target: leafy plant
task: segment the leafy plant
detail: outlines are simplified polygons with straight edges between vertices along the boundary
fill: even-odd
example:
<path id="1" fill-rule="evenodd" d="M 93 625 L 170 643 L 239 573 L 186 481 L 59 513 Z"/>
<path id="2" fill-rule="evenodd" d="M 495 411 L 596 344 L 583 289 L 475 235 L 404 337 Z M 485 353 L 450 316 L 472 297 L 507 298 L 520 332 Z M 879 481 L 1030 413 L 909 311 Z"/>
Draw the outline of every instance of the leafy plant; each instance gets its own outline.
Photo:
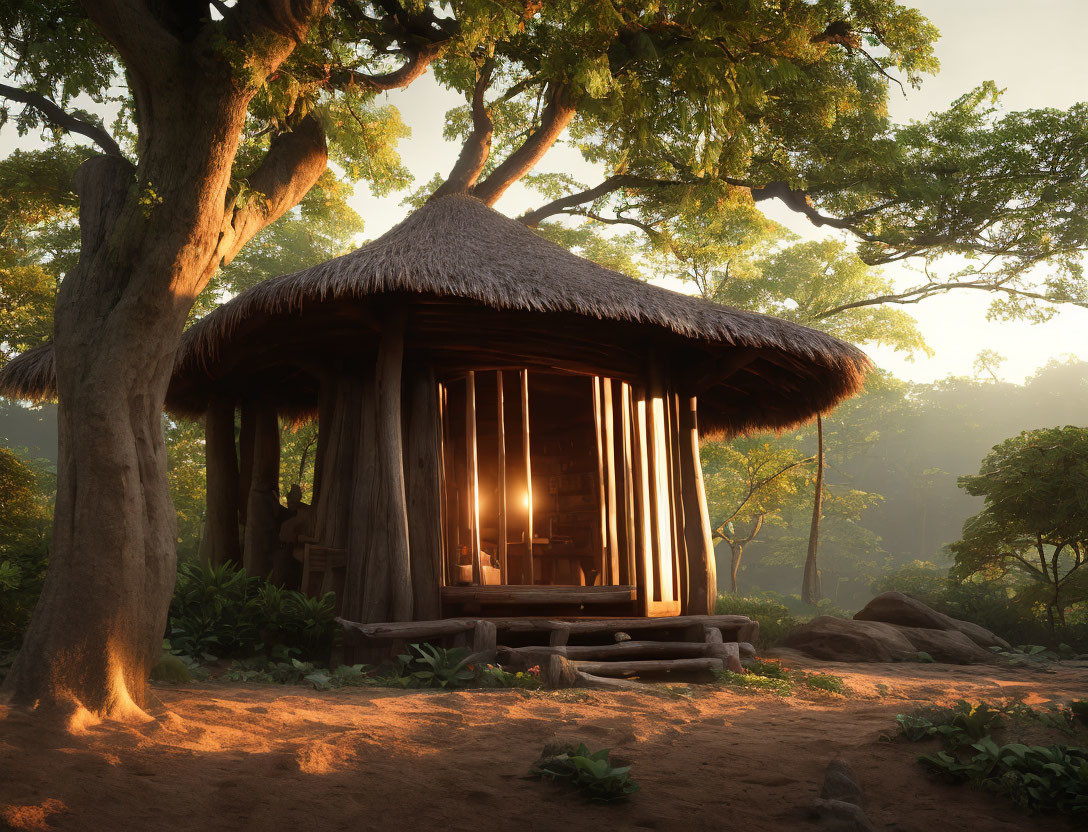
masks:
<path id="1" fill-rule="evenodd" d="M 315 598 L 271 584 L 230 563 L 215 566 L 205 563 L 191 563 L 180 566 L 170 611 L 168 636 L 177 652 L 210 662 L 221 656 L 251 656 L 272 651 L 277 647 L 290 647 L 303 657 L 326 660 L 331 649 L 335 630 L 333 593 Z"/>
<path id="2" fill-rule="evenodd" d="M 397 667 L 396 682 L 404 687 L 439 688 L 463 687 L 475 678 L 474 670 L 465 664 L 472 652 L 467 648 L 443 648 L 424 643 L 409 645 L 410 653 L 402 654 L 397 657 Z"/>
<path id="3" fill-rule="evenodd" d="M 831 674 L 806 674 L 802 679 L 804 686 L 821 690 L 832 693 L 843 695 L 847 692 L 847 688 L 842 678 Z"/>
<path id="4" fill-rule="evenodd" d="M 791 695 L 793 689 L 790 681 L 786 679 L 771 678 L 752 673 L 738 673 L 728 670 L 714 670 L 714 675 L 719 683 L 736 687 L 772 693 L 785 696 Z"/>
<path id="5" fill-rule="evenodd" d="M 541 757 L 530 770 L 530 776 L 560 782 L 565 782 L 577 788 L 589 799 L 596 802 L 613 802 L 626 799 L 640 788 L 630 776 L 630 766 L 613 766 L 609 759 L 609 749 L 590 752 L 585 743 L 576 746 L 568 745 L 546 746 Z"/>
<path id="6" fill-rule="evenodd" d="M 539 689 L 542 685 L 539 666 L 535 666 L 525 671 L 508 671 L 497 665 L 486 664 L 478 669 L 477 681 L 485 687 L 508 688 Z"/>

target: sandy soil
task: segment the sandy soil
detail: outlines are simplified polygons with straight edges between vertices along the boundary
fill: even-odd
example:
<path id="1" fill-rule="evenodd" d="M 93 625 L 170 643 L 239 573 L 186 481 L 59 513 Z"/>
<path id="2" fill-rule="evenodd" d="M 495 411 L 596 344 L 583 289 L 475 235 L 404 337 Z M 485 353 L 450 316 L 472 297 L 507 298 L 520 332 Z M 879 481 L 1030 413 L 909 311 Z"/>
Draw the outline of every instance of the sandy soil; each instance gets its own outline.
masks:
<path id="1" fill-rule="evenodd" d="M 77 736 L 45 727 L 24 712 L 0 708 L 0 828 L 79 830 L 419 830 L 711 830 L 804 830 L 828 760 L 839 754 L 853 766 L 867 797 L 866 809 L 877 830 L 1069 830 L 1071 826 L 1058 818 L 1028 818 L 1003 801 L 970 789 L 930 782 L 914 761 L 920 747 L 887 741 L 895 715 L 924 703 L 1021 697 L 1031 705 L 1060 702 L 1088 693 L 1088 668 L 1035 669 L 930 665 L 841 665 L 789 658 L 788 663 L 842 675 L 853 692 L 848 698 L 817 694 L 781 698 L 701 685 L 643 693 L 583 691 L 539 692 L 506 691 L 428 692 L 351 689 L 318 694 L 300 687 L 201 685 L 156 688 L 161 704 L 153 721 L 140 726 L 101 724 Z M 630 762 L 643 789 L 626 805 L 590 806 L 553 785 L 522 778 L 543 745 L 554 736 L 582 740 Z"/>

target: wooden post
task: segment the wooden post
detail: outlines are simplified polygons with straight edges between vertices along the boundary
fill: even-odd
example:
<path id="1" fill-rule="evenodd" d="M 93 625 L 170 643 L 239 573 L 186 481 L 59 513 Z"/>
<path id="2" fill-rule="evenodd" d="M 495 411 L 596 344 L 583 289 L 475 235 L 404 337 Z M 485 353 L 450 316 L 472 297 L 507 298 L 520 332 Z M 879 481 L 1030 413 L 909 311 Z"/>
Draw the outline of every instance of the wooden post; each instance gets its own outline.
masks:
<path id="1" fill-rule="evenodd" d="M 456 580 L 460 541 L 460 517 L 454 448 L 450 423 L 449 392 L 445 385 L 440 385 L 440 398 L 442 433 L 442 451 L 443 477 L 444 537 L 446 549 L 445 565 L 446 585 L 452 585 Z"/>
<path id="2" fill-rule="evenodd" d="M 428 620 L 441 618 L 440 588 L 442 581 L 443 557 L 442 501 L 441 497 L 442 463 L 440 447 L 441 423 L 438 387 L 432 367 L 415 368 L 410 381 L 405 467 L 405 478 L 413 603 L 412 615 L 416 619 Z"/>
<path id="3" fill-rule="evenodd" d="M 671 390 L 667 390 L 665 400 L 667 433 L 666 439 L 668 466 L 671 527 L 674 556 L 676 597 L 681 603 L 681 614 L 683 614 L 688 597 L 683 508 L 683 498 L 678 453 L 678 425 L 677 398 Z"/>
<path id="4" fill-rule="evenodd" d="M 281 508 L 278 495 L 280 460 L 280 438 L 278 418 L 274 407 L 268 402 L 258 402 L 252 406 L 253 422 L 252 464 L 246 516 L 243 563 L 248 574 L 268 578 L 272 575 L 279 543 L 279 518 Z"/>
<path id="5" fill-rule="evenodd" d="M 663 389 L 660 365 L 657 360 L 651 360 L 648 416 L 650 461 L 649 468 L 650 491 L 652 504 L 653 530 L 656 554 L 654 561 L 656 575 L 659 582 L 661 601 L 672 601 L 676 600 L 673 576 L 672 521 L 671 516 Z"/>
<path id="6" fill-rule="evenodd" d="M 633 475 L 636 506 L 637 526 L 636 538 L 637 544 L 637 578 L 644 615 L 650 615 L 656 588 L 654 570 L 655 541 L 652 530 L 652 506 L 650 497 L 649 468 L 649 458 L 647 438 L 647 404 L 644 390 L 638 390 L 633 398 L 634 450 Z"/>
<path id="7" fill-rule="evenodd" d="M 631 388 L 627 382 L 621 382 L 621 428 L 623 459 L 624 500 L 627 584 L 636 584 L 636 550 L 637 546 L 635 489 L 634 478 L 633 452 L 635 439 L 632 428 L 632 411 Z"/>
<path id="8" fill-rule="evenodd" d="M 206 505 L 205 529 L 200 551 L 201 559 L 215 565 L 230 561 L 238 565 L 241 561 L 241 549 L 239 539 L 239 476 L 235 432 L 235 409 L 233 399 L 221 394 L 216 394 L 211 397 L 205 419 Z"/>
<path id="9" fill-rule="evenodd" d="M 609 555 L 610 583 L 614 585 L 620 585 L 616 473 L 614 408 L 613 403 L 613 383 L 611 379 L 603 378 L 603 412 L 606 484 L 608 550 Z"/>
<path id="10" fill-rule="evenodd" d="M 239 477 L 238 482 L 239 492 L 238 496 L 239 522 L 243 527 L 246 523 L 246 515 L 252 474 L 254 447 L 254 438 L 256 419 L 256 406 L 251 400 L 243 400 L 239 409 Z"/>
<path id="11" fill-rule="evenodd" d="M 404 336 L 404 315 L 397 309 L 386 315 L 373 377 L 364 380 L 360 409 L 361 439 L 357 446 L 348 561 L 343 617 L 362 622 L 412 620 L 413 592 L 404 469 L 402 406 L 402 375 Z"/>
<path id="12" fill-rule="evenodd" d="M 684 500 L 686 556 L 688 564 L 689 586 L 688 611 L 692 614 L 713 614 L 717 598 L 716 568 L 712 536 L 700 458 L 696 397 L 681 397 L 679 417 L 680 434 L 679 439 L 680 463 Z"/>
<path id="13" fill-rule="evenodd" d="M 507 512 L 505 425 L 503 375 L 502 371 L 496 371 L 497 404 L 497 475 L 498 513 L 498 554 L 500 565 L 500 579 L 502 584 L 509 584 L 508 570 L 507 531 L 508 524 Z"/>
<path id="14" fill-rule="evenodd" d="M 349 528 L 352 515 L 353 496 L 356 474 L 356 449 L 363 431 L 360 424 L 362 392 L 361 379 L 343 374 L 333 374 L 323 385 L 321 397 L 327 401 L 325 422 L 318 428 L 326 433 L 321 480 L 322 485 L 315 501 L 315 537 L 323 547 L 346 550 L 349 540 Z M 331 588 L 331 581 L 324 581 L 325 589 Z M 367 435 L 364 441 L 371 442 L 373 436 Z"/>
<path id="15" fill-rule="evenodd" d="M 317 446 L 314 459 L 314 476 L 311 503 L 315 508 L 319 500 L 327 462 L 328 448 L 333 422 L 333 411 L 335 404 L 335 396 L 333 392 L 332 373 L 323 373 L 318 381 L 320 385 L 318 397 L 318 433 Z"/>
<path id="16" fill-rule="evenodd" d="M 522 432 L 524 463 L 526 482 L 526 504 L 527 512 L 526 535 L 527 556 L 529 573 L 528 580 L 529 585 L 535 583 L 535 574 L 533 558 L 533 497 L 530 440 L 529 401 L 528 370 L 521 370 L 521 394 Z"/>
<path id="17" fill-rule="evenodd" d="M 470 544 L 470 552 L 472 560 L 472 585 L 481 585 L 483 581 L 480 546 L 480 538 L 479 527 L 480 523 L 477 438 L 475 391 L 475 372 L 469 371 L 466 376 L 466 493 L 468 504 L 468 513 Z"/>
<path id="18" fill-rule="evenodd" d="M 603 400 L 601 386 L 602 379 L 597 375 L 591 379 L 597 454 L 598 494 L 599 522 L 596 535 L 599 543 L 599 572 L 601 585 L 607 585 L 608 541 L 607 487 L 605 477 L 605 457 L 603 415 Z"/>

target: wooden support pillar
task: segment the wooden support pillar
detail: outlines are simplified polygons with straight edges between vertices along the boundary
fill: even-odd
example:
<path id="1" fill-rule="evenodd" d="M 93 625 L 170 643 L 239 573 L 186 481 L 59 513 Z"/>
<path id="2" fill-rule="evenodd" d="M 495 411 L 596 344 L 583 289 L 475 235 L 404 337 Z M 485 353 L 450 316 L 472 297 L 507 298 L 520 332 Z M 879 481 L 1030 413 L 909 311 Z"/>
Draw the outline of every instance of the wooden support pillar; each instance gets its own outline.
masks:
<path id="1" fill-rule="evenodd" d="M 235 408 L 233 398 L 220 394 L 213 394 L 205 418 L 206 510 L 204 533 L 200 551 L 200 559 L 215 565 L 230 561 L 236 564 L 241 563 L 241 548 L 239 538 L 239 475 L 235 433 Z"/>
<path id="2" fill-rule="evenodd" d="M 407 386 L 408 400 L 405 469 L 405 478 L 413 601 L 413 618 L 424 620 L 441 618 L 440 588 L 442 581 L 443 558 L 441 482 L 442 478 L 440 446 L 441 420 L 438 385 L 432 367 L 415 367 Z"/>
<path id="3" fill-rule="evenodd" d="M 359 622 L 402 621 L 412 620 L 413 592 L 405 484 L 402 409 L 402 375 L 404 336 L 404 316 L 400 310 L 390 310 L 386 316 L 373 376 L 364 380 L 360 409 L 362 430 L 356 454 L 343 617 Z"/>
<path id="4" fill-rule="evenodd" d="M 442 586 L 451 585 L 453 568 L 451 562 L 456 552 L 456 540 L 452 536 L 457 525 L 455 512 L 451 511 L 450 500 L 449 447 L 448 409 L 447 390 L 445 385 L 437 384 L 437 391 L 439 430 L 439 481 L 440 485 L 442 545 L 443 549 L 442 570 Z"/>
<path id="5" fill-rule="evenodd" d="M 605 454 L 604 464 L 606 479 L 607 529 L 607 550 L 609 558 L 609 582 L 613 585 L 620 585 L 620 571 L 617 506 L 616 462 L 615 449 L 615 419 L 613 401 L 613 380 L 604 377 L 602 398 Z"/>
<path id="6" fill-rule="evenodd" d="M 246 522 L 246 514 L 251 483 L 254 449 L 254 440 L 256 420 L 256 406 L 251 400 L 245 400 L 241 403 L 239 418 L 240 426 L 238 443 L 239 447 L 239 469 L 238 490 L 239 523 L 244 526 Z"/>
<path id="7" fill-rule="evenodd" d="M 608 529 L 607 490 L 605 470 L 605 451 L 603 407 L 603 396 L 600 377 L 595 376 L 591 379 L 595 429 L 596 435 L 599 522 L 596 531 L 599 555 L 598 566 L 601 585 L 607 585 L 608 565 Z"/>
<path id="8" fill-rule="evenodd" d="M 717 597 L 716 568 L 712 536 L 700 458 L 697 413 L 697 399 L 693 396 L 681 396 L 679 400 L 679 452 L 683 494 L 684 523 L 689 592 L 686 611 L 690 614 L 714 614 Z"/>
<path id="9" fill-rule="evenodd" d="M 497 404 L 497 485 L 498 507 L 498 554 L 500 565 L 501 583 L 509 584 L 508 561 L 508 536 L 506 468 L 505 418 L 503 378 L 503 371 L 496 371 Z"/>
<path id="10" fill-rule="evenodd" d="M 535 584 L 535 573 L 533 555 L 533 515 L 534 509 L 530 439 L 530 419 L 528 373 L 528 369 L 520 371 L 521 395 L 522 434 L 524 465 L 526 484 L 526 508 L 527 512 L 526 533 L 526 543 L 529 574 L 527 584 Z"/>
<path id="11" fill-rule="evenodd" d="M 637 528 L 633 458 L 635 438 L 632 425 L 632 411 L 631 386 L 624 381 L 621 385 L 621 435 L 622 439 L 625 533 L 626 582 L 633 585 L 636 581 Z"/>
<path id="12" fill-rule="evenodd" d="M 647 438 L 647 402 L 644 390 L 638 390 L 633 397 L 632 407 L 633 437 L 633 477 L 636 525 L 636 573 L 644 615 L 649 615 L 655 600 L 655 578 L 654 563 L 656 547 L 653 534 L 649 468 L 649 451 Z"/>
<path id="13" fill-rule="evenodd" d="M 466 435 L 466 496 L 468 503 L 469 542 L 472 568 L 472 585 L 482 585 L 483 579 L 480 546 L 480 510 L 475 386 L 475 372 L 469 371 L 466 376 L 466 411 L 465 415 Z"/>
<path id="14" fill-rule="evenodd" d="M 649 468 L 650 492 L 652 504 L 653 530 L 656 553 L 655 564 L 656 576 L 659 583 L 661 601 L 675 601 L 674 562 L 672 539 L 672 520 L 670 508 L 671 501 L 667 449 L 666 443 L 667 435 L 665 419 L 664 391 L 660 364 L 656 361 L 651 361 L 648 413 L 650 463 Z"/>
<path id="15" fill-rule="evenodd" d="M 684 498 L 679 456 L 678 398 L 670 389 L 665 400 L 667 415 L 667 440 L 669 467 L 670 495 L 670 505 L 672 521 L 673 545 L 676 556 L 674 560 L 676 567 L 676 594 L 681 603 L 680 613 L 684 615 L 688 604 L 688 568 L 686 556 L 685 520 L 683 504 Z"/>
<path id="16" fill-rule="evenodd" d="M 320 387 L 318 397 L 318 431 L 317 446 L 314 459 L 314 474 L 311 504 L 316 507 L 319 501 L 327 459 L 329 441 L 333 423 L 333 409 L 335 401 L 335 396 L 331 394 L 333 384 L 331 374 L 323 374 L 319 381 Z"/>
<path id="17" fill-rule="evenodd" d="M 247 504 L 243 560 L 246 571 L 252 575 L 268 578 L 273 574 L 279 542 L 279 526 L 281 507 L 278 494 L 280 466 L 280 435 L 278 418 L 274 407 L 265 401 L 252 404 L 253 424 L 252 463 Z"/>

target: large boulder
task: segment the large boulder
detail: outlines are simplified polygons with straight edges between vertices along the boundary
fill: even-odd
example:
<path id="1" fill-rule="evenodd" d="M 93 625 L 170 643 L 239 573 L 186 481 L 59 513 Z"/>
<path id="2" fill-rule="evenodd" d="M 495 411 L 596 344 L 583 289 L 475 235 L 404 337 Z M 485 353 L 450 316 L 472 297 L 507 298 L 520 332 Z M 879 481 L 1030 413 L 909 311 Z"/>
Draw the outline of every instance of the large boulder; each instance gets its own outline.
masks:
<path id="1" fill-rule="evenodd" d="M 1008 650 L 1009 644 L 988 630 L 974 623 L 958 620 L 934 610 L 918 600 L 902 593 L 891 591 L 878 595 L 853 617 L 857 620 L 879 622 L 907 627 L 960 632 L 981 648 L 999 647 Z"/>
<path id="2" fill-rule="evenodd" d="M 960 631 L 909 627 L 898 627 L 899 632 L 906 637 L 917 651 L 928 653 L 935 661 L 956 664 L 964 664 L 983 663 L 993 661 L 994 657 L 992 652 L 981 647 Z"/>
<path id="3" fill-rule="evenodd" d="M 797 649 L 815 658 L 830 661 L 857 662 L 889 662 L 914 657 L 918 650 L 907 637 L 900 632 L 900 628 L 886 623 L 844 619 L 828 616 L 820 616 L 791 630 L 784 641 L 784 646 Z"/>

